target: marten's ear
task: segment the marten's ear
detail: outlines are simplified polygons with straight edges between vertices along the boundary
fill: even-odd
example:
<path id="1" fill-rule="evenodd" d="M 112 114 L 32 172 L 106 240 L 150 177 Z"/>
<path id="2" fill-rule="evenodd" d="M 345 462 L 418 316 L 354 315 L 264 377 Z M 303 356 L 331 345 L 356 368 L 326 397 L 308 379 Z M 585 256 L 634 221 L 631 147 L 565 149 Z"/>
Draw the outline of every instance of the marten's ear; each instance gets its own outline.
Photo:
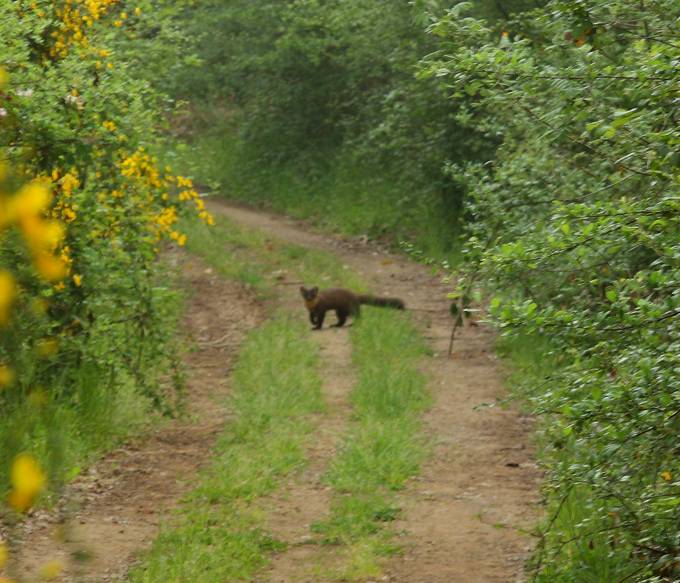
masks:
<path id="1" fill-rule="evenodd" d="M 316 297 L 318 294 L 319 290 L 320 289 L 316 286 L 309 291 L 311 292 L 313 297 Z"/>
<path id="2" fill-rule="evenodd" d="M 301 287 L 299 289 L 302 296 L 305 297 L 307 289 L 303 286 L 299 286 Z"/>

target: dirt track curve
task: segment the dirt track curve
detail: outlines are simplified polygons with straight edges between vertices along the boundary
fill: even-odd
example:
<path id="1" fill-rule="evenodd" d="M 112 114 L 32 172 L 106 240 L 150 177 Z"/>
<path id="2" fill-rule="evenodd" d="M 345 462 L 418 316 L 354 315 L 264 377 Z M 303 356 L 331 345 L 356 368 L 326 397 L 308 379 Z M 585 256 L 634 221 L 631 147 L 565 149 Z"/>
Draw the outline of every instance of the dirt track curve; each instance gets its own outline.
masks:
<path id="1" fill-rule="evenodd" d="M 443 284 L 431 271 L 404 258 L 330 236 L 315 233 L 292 220 L 214 201 L 209 205 L 212 211 L 286 242 L 332 252 L 367 281 L 373 293 L 402 297 L 414 313 L 435 354 L 425 365 L 435 403 L 425 416 L 426 430 L 434 451 L 418 475 L 401 495 L 403 512 L 397 526 L 404 552 L 388 564 L 384 581 L 403 583 L 510 583 L 524 580 L 523 565 L 533 541 L 523 531 L 535 523 L 539 474 L 529 444 L 530 420 L 511 409 L 483 406 L 504 395 L 499 366 L 492 349 L 493 333 L 482 326 L 464 329 L 459 337 L 453 359 L 446 355 L 451 322 Z M 78 502 L 76 529 L 67 543 L 57 542 L 52 535 L 55 527 L 48 516 L 29 521 L 21 565 L 35 565 L 47 558 L 67 558 L 73 551 L 85 546 L 94 559 L 85 563 L 71 562 L 61 581 L 112 581 L 123 572 L 138 551 L 151 545 L 163 512 L 172 507 L 190 486 L 195 470 L 208 461 L 211 444 L 229 414 L 223 408 L 230 365 L 247 330 L 261 322 L 262 312 L 239 286 L 219 279 L 200 260 L 179 259 L 188 284 L 195 289 L 185 323 L 201 349 L 192 353 L 189 394 L 194 422 L 173 423 L 149 438 L 114 452 L 74 485 L 71 497 Z M 312 580 L 304 566 L 310 548 L 304 544 L 310 523 L 327 513 L 330 496 L 320 479 L 350 415 L 347 397 L 352 386 L 346 330 L 329 330 L 316 334 L 326 368 L 324 394 L 330 410 L 309 454 L 311 464 L 271 501 L 270 529 L 293 546 L 275 558 L 258 583 L 304 583 Z M 279 290 L 280 304 L 304 315 L 296 286 L 284 281 Z"/>

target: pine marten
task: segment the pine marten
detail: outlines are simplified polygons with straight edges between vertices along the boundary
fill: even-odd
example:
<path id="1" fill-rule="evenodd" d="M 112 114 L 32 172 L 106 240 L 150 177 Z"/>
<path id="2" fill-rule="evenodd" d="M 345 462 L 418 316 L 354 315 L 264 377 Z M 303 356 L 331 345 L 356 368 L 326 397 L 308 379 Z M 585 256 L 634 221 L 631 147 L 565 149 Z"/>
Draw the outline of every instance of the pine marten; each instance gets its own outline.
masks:
<path id="1" fill-rule="evenodd" d="M 320 291 L 318 287 L 309 288 L 300 287 L 300 291 L 309 312 L 310 321 L 315 329 L 321 329 L 327 311 L 335 310 L 338 321 L 332 327 L 342 327 L 345 323 L 348 316 L 358 317 L 360 313 L 360 305 L 363 304 L 404 310 L 405 306 L 403 300 L 396 298 L 384 298 L 368 295 L 359 295 L 345 289 L 331 289 Z"/>

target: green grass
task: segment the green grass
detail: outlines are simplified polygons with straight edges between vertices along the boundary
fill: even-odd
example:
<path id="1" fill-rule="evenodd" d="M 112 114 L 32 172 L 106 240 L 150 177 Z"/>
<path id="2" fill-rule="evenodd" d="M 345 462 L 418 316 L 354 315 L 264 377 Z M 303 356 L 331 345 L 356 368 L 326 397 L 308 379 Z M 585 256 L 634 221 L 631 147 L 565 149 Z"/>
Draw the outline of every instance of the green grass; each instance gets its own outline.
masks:
<path id="1" fill-rule="evenodd" d="M 264 529 L 263 497 L 277 489 L 284 479 L 305 464 L 305 446 L 311 430 L 309 415 L 322 409 L 317 350 L 303 323 L 281 318 L 255 332 L 244 348 L 235 375 L 235 394 L 231 402 L 235 418 L 216 447 L 215 459 L 176 516 L 171 517 L 154 547 L 131 577 L 131 583 L 149 583 L 159 581 L 224 581 L 250 579 L 265 566 L 271 553 L 285 549 L 285 544 L 272 538 Z M 407 315 L 396 311 L 367 309 L 350 332 L 358 380 L 351 396 L 354 414 L 351 430 L 324 477 L 335 493 L 329 516 L 313 526 L 340 559 L 315 566 L 320 579 L 355 580 L 380 574 L 384 558 L 397 551 L 389 524 L 399 513 L 397 493 L 417 471 L 427 448 L 420 434 L 419 414 L 430 404 L 424 377 L 417 368 L 426 349 Z M 362 282 L 333 255 L 284 243 L 257 231 L 242 228 L 218 215 L 216 227 L 209 229 L 192 220 L 184 225 L 190 251 L 199 254 L 222 275 L 246 283 L 264 295 L 272 292 L 275 276 L 282 271 L 312 284 L 326 282 L 364 290 Z"/>
<path id="2" fill-rule="evenodd" d="M 141 395 L 133 379 L 122 382 L 113 390 L 102 381 L 97 372 L 82 367 L 70 372 L 69 400 L 59 400 L 53 393 L 38 389 L 34 390 L 26 401 L 4 412 L 0 430 L 0 449 L 2 456 L 0 474 L 0 495 L 5 496 L 11 462 L 16 454 L 23 452 L 31 452 L 49 473 L 48 493 L 56 494 L 63 481 L 68 482 L 77 476 L 83 468 L 100 456 L 125 440 L 140 434 L 149 428 L 150 423 L 158 422 L 158 416 L 150 415 L 151 402 Z"/>
<path id="3" fill-rule="evenodd" d="M 417 368 L 426 350 L 418 333 L 404 314 L 383 310 L 368 310 L 352 329 L 353 363 L 357 368 L 358 380 L 352 395 L 355 419 L 349 434 L 329 468 L 325 478 L 335 492 L 330 515 L 313 526 L 327 544 L 340 545 L 340 558 L 318 566 L 317 570 L 321 578 L 352 581 L 379 576 L 384 558 L 399 550 L 392 540 L 393 534 L 387 525 L 399 514 L 397 491 L 404 487 L 408 479 L 416 474 L 427 449 L 422 437 L 419 414 L 431 404 L 424 375 Z"/>
<path id="4" fill-rule="evenodd" d="M 284 478 L 305 464 L 305 446 L 313 428 L 310 415 L 322 411 L 321 383 L 317 370 L 319 362 L 317 345 L 307 335 L 305 325 L 285 317 L 277 317 L 252 333 L 245 344 L 234 373 L 234 394 L 228 406 L 234 417 L 217 443 L 211 465 L 197 479 L 196 487 L 187 497 L 176 515 L 170 518 L 151 550 L 129 576 L 132 583 L 200 582 L 232 581 L 248 579 L 266 564 L 271 552 L 285 548 L 285 544 L 276 540 L 263 529 L 263 514 L 258 508 L 258 500 L 276 489 Z"/>
<path id="5" fill-rule="evenodd" d="M 263 164 L 259 155 L 251 150 L 238 138 L 238 116 L 217 108 L 204 107 L 194 112 L 195 123 L 188 142 L 178 147 L 175 143 L 164 155 L 174 167 L 228 199 L 242 201 L 255 206 L 264 206 L 297 218 L 309 219 L 326 230 L 354 236 L 365 235 L 391 243 L 396 247 L 402 241 L 409 241 L 426 256 L 455 266 L 460 260 L 460 220 L 452 206 L 432 191 L 429 185 L 417 188 L 403 183 L 398 176 L 389 175 L 384 169 L 366 167 L 356 160 L 344 160 L 335 153 L 328 156 L 318 154 L 318 160 L 297 161 L 293 163 Z"/>
<path id="6" fill-rule="evenodd" d="M 51 376 L 50 386 L 45 386 L 32 352 L 26 352 L 15 367 L 22 372 L 22 380 L 0 394 L 0 495 L 3 499 L 8 493 L 10 468 L 16 455 L 27 452 L 36 457 L 48 477 L 46 490 L 38 503 L 49 505 L 57 500 L 63 485 L 73 480 L 87 466 L 123 442 L 143 434 L 153 426 L 162 422 L 161 412 L 153 406 L 151 394 L 164 396 L 163 406 L 176 413 L 181 406 L 181 391 L 175 393 L 173 385 L 174 357 L 181 343 L 177 338 L 177 323 L 183 308 L 184 298 L 181 292 L 159 286 L 153 295 L 154 315 L 154 330 L 138 343 L 134 358 L 122 348 L 131 336 L 125 323 L 111 323 L 118 315 L 114 306 L 99 310 L 88 329 L 86 341 L 64 335 L 59 339 L 63 342 L 87 342 L 84 346 L 73 345 L 46 358 L 58 373 Z M 168 264 L 160 262 L 154 281 L 169 283 L 168 288 L 177 288 L 178 276 Z M 5 510 L 0 507 L 0 519 Z"/>
<path id="7" fill-rule="evenodd" d="M 291 276 L 309 284 L 342 286 L 361 291 L 365 289 L 364 283 L 332 254 L 282 242 L 259 231 L 240 227 L 234 222 L 218 214 L 215 227 L 208 227 L 195 220 L 186 220 L 182 226 L 187 236 L 187 246 L 190 251 L 201 256 L 224 277 L 236 280 L 250 286 L 264 296 L 270 292 L 278 276 Z"/>

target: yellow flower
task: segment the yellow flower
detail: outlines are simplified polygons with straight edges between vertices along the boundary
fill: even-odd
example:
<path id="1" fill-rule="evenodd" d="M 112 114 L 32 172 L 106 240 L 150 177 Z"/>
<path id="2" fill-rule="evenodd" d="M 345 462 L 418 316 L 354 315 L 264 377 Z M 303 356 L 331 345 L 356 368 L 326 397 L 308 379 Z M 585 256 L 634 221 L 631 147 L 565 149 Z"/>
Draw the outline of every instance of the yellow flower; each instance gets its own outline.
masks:
<path id="1" fill-rule="evenodd" d="M 46 280 L 51 282 L 63 279 L 67 274 L 67 267 L 62 260 L 47 253 L 38 253 L 34 258 L 34 264 L 39 274 Z"/>
<path id="2" fill-rule="evenodd" d="M 102 126 L 106 129 L 112 132 L 115 132 L 116 128 L 116 124 L 112 121 L 107 120 L 102 123 Z"/>
<path id="3" fill-rule="evenodd" d="M 71 196 L 73 190 L 77 189 L 80 185 L 79 179 L 77 177 L 77 173 L 73 170 L 69 171 L 71 172 L 66 173 L 60 181 L 60 185 L 62 190 L 66 196 Z"/>
<path id="4" fill-rule="evenodd" d="M 36 350 L 37 354 L 41 357 L 48 357 L 54 354 L 58 351 L 59 345 L 59 341 L 55 338 L 44 338 L 37 341 L 36 346 Z"/>
<path id="5" fill-rule="evenodd" d="M 26 217 L 37 215 L 47 208 L 50 202 L 51 196 L 48 188 L 43 185 L 36 182 L 33 182 L 23 187 L 14 197 L 9 200 L 5 221 L 20 220 Z"/>
<path id="6" fill-rule="evenodd" d="M 16 287 L 13 276 L 7 270 L 0 270 L 0 327 L 8 321 L 10 313 L 10 309 L 16 295 Z"/>
<path id="7" fill-rule="evenodd" d="M 113 24 L 114 24 L 115 27 L 121 27 L 123 23 L 122 22 L 121 20 L 115 20 Z"/>
<path id="8" fill-rule="evenodd" d="M 672 479 L 672 475 L 669 471 L 665 471 L 660 474 L 662 478 L 663 479 L 668 482 L 670 482 Z"/>
<path id="9" fill-rule="evenodd" d="M 63 565 L 59 560 L 54 560 L 49 562 L 43 566 L 40 570 L 40 575 L 43 580 L 49 581 L 57 578 L 62 573 L 63 569 Z"/>
<path id="10" fill-rule="evenodd" d="M 15 374 L 12 368 L 5 364 L 0 364 L 0 389 L 1 389 L 12 384 L 15 378 Z"/>
<path id="11" fill-rule="evenodd" d="M 55 249 L 62 240 L 65 234 L 63 226 L 58 221 L 45 221 L 35 216 L 31 217 L 26 217 L 20 224 L 23 234 L 25 240 L 31 249 L 36 253 L 46 252 Z"/>
<path id="12" fill-rule="evenodd" d="M 8 558 L 8 552 L 6 547 L 4 543 L 0 542 L 0 568 L 1 570 L 6 563 Z"/>
<path id="13" fill-rule="evenodd" d="M 68 223 L 70 223 L 74 221 L 77 217 L 77 215 L 73 208 L 68 207 L 64 207 L 62 210 L 62 218 Z"/>
<path id="14" fill-rule="evenodd" d="M 136 16 L 142 15 L 141 14 L 142 10 L 141 9 L 139 6 L 134 9 L 134 12 Z"/>
<path id="15" fill-rule="evenodd" d="M 33 503 L 35 498 L 44 488 L 46 481 L 46 476 L 33 456 L 26 454 L 21 454 L 14 460 L 10 474 L 10 478 L 12 489 L 8 499 L 10 505 L 20 512 L 26 511 Z"/>
<path id="16" fill-rule="evenodd" d="M 82 283 L 82 276 L 78 274 L 74 274 L 73 276 L 73 280 L 76 286 L 80 287 Z"/>

